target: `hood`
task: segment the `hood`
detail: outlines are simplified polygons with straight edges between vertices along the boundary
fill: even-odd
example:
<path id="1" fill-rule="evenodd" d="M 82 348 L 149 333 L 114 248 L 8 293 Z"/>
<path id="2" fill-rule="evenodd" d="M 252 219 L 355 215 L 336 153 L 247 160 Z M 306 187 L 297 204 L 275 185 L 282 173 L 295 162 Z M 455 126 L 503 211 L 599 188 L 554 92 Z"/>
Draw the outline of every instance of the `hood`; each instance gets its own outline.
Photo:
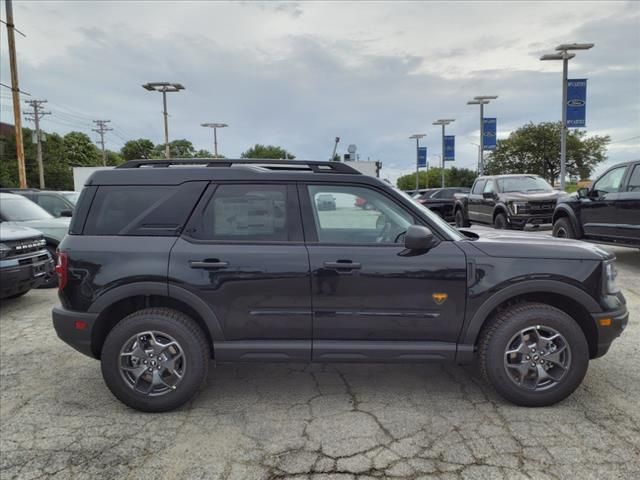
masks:
<path id="1" fill-rule="evenodd" d="M 0 223 L 0 242 L 21 240 L 34 238 L 42 236 L 42 233 L 32 228 L 6 223 L 8 222 Z"/>
<path id="2" fill-rule="evenodd" d="M 531 192 L 527 193 L 521 192 L 506 192 L 500 195 L 506 200 L 536 201 L 549 201 L 556 200 L 562 196 L 566 195 L 566 192 L 556 191 L 551 192 Z"/>
<path id="3" fill-rule="evenodd" d="M 14 226 L 26 226 L 41 231 L 46 236 L 52 237 L 59 242 L 68 232 L 71 219 L 70 217 L 58 217 L 60 218 L 55 218 L 39 220 L 32 220 L 20 222 L 5 222 Z"/>
<path id="4" fill-rule="evenodd" d="M 473 245 L 489 256 L 509 258 L 533 258 L 587 260 L 603 260 L 614 258 L 614 255 L 595 245 L 581 241 L 520 233 L 490 233 L 482 236 L 477 240 L 473 241 Z"/>

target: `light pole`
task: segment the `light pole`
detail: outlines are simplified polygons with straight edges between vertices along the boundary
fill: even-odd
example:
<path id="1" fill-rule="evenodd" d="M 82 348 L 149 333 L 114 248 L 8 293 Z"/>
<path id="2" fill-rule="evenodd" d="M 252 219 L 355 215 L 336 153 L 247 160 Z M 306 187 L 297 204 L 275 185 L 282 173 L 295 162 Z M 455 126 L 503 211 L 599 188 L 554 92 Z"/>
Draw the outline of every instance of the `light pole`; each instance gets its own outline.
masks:
<path id="1" fill-rule="evenodd" d="M 470 144 L 476 146 L 480 154 L 481 150 L 481 146 L 478 144 L 471 142 L 470 143 Z M 477 171 L 480 172 L 480 165 L 478 162 L 477 167 Z"/>
<path id="2" fill-rule="evenodd" d="M 217 138 L 217 129 L 219 128 L 223 128 L 228 127 L 228 124 L 222 123 L 204 123 L 200 125 L 203 127 L 213 128 L 214 134 L 214 157 L 218 159 Z"/>
<path id="3" fill-rule="evenodd" d="M 567 91 L 568 69 L 568 62 L 571 58 L 575 57 L 575 53 L 569 53 L 570 50 L 587 50 L 593 47 L 594 43 L 586 43 L 582 44 L 575 43 L 571 44 L 561 44 L 554 49 L 560 53 L 546 54 L 539 58 L 542 61 L 557 60 L 563 60 L 562 86 L 561 139 L 561 157 L 560 186 L 562 191 L 565 187 L 566 165 L 566 134 L 567 130 L 566 121 Z"/>
<path id="4" fill-rule="evenodd" d="M 169 159 L 170 157 L 168 126 L 168 117 L 166 95 L 167 92 L 177 92 L 186 88 L 179 83 L 161 82 L 152 82 L 142 85 L 142 87 L 149 91 L 158 91 L 162 93 L 163 97 L 163 110 L 164 120 L 165 142 L 165 158 Z"/>
<path id="5" fill-rule="evenodd" d="M 478 163 L 479 161 L 479 174 L 482 175 L 484 171 L 483 153 L 484 149 L 484 126 L 483 121 L 484 109 L 484 105 L 490 103 L 490 100 L 498 99 L 498 96 L 494 95 L 486 95 L 482 96 L 478 96 L 474 97 L 474 99 L 467 102 L 467 105 L 480 105 L 480 145 Z"/>
<path id="6" fill-rule="evenodd" d="M 445 188 L 445 126 L 455 121 L 455 119 L 439 119 L 432 123 L 432 125 L 442 125 L 442 146 L 441 150 L 442 154 L 441 155 L 442 175 L 441 188 Z"/>
<path id="7" fill-rule="evenodd" d="M 415 139 L 416 141 L 416 192 L 419 188 L 419 140 L 427 135 L 425 134 L 414 134 L 409 137 L 411 139 Z"/>

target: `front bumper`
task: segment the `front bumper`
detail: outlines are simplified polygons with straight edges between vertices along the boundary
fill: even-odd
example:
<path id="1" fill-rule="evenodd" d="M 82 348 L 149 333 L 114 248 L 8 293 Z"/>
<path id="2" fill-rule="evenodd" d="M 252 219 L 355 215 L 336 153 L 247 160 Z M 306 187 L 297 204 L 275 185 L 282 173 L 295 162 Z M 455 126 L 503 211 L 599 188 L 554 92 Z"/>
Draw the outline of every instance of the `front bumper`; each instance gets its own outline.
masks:
<path id="1" fill-rule="evenodd" d="M 592 314 L 597 330 L 597 340 L 596 351 L 592 358 L 597 358 L 602 356 L 607 353 L 613 341 L 622 334 L 628 323 L 629 315 L 627 308 L 624 306 L 616 310 L 596 314 Z M 610 322 L 605 321 L 610 319 Z"/>
<path id="2" fill-rule="evenodd" d="M 92 348 L 92 334 L 98 314 L 70 311 L 60 307 L 53 307 L 52 314 L 53 324 L 59 338 L 80 352 L 93 358 L 97 358 Z"/>
<path id="3" fill-rule="evenodd" d="M 53 262 L 47 251 L 44 251 L 37 254 L 26 257 L 16 257 L 4 260 L 0 262 L 0 298 L 4 298 L 19 294 L 27 291 L 38 286 L 44 279 L 46 274 L 51 273 L 54 267 Z"/>
<path id="4" fill-rule="evenodd" d="M 553 212 L 549 212 L 548 214 L 529 214 L 515 215 L 511 214 L 509 217 L 509 221 L 512 226 L 524 228 L 527 225 L 534 225 L 538 226 L 548 224 L 552 224 L 552 220 Z"/>

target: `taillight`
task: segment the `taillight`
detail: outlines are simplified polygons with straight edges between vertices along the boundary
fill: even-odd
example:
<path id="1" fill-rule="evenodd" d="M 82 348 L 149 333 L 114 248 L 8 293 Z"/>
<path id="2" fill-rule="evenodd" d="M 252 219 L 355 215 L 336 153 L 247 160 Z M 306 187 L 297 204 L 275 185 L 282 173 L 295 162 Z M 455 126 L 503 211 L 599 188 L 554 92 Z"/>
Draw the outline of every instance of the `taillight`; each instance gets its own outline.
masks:
<path id="1" fill-rule="evenodd" d="M 60 291 L 66 286 L 68 278 L 68 255 L 66 252 L 58 251 L 57 254 L 57 263 L 55 269 L 58 276 L 58 285 Z"/>

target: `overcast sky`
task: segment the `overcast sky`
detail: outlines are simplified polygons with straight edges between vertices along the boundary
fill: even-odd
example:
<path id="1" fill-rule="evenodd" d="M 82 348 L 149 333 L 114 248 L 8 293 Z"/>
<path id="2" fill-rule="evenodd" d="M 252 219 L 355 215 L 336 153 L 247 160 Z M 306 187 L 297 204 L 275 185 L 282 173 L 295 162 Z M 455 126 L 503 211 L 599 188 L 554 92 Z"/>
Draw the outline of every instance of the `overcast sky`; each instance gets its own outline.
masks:
<path id="1" fill-rule="evenodd" d="M 431 164 L 441 147 L 439 128 L 430 124 L 438 118 L 456 118 L 447 133 L 456 135 L 456 165 L 476 168 L 479 127 L 478 107 L 465 104 L 474 95 L 498 94 L 500 98 L 488 106 L 485 115 L 498 117 L 498 138 L 528 122 L 555 121 L 560 119 L 561 62 L 539 62 L 539 57 L 561 43 L 592 42 L 597 45 L 570 61 L 569 78 L 588 78 L 587 130 L 591 134 L 610 134 L 609 162 L 640 158 L 640 2 L 496 2 L 261 2 L 150 1 L 13 1 L 16 26 L 28 36 L 17 37 L 20 86 L 34 97 L 48 99 L 51 114 L 42 120 L 42 129 L 64 133 L 77 129 L 91 134 L 91 119 L 110 119 L 115 130 L 107 135 L 109 148 L 116 150 L 128 139 L 141 137 L 163 142 L 161 95 L 143 90 L 141 84 L 151 81 L 181 82 L 187 90 L 169 96 L 170 139 L 187 138 L 198 148 L 213 150 L 212 131 L 199 126 L 204 122 L 225 122 L 231 126 L 219 132 L 220 153 L 233 158 L 255 143 L 280 145 L 303 159 L 328 159 L 336 136 L 342 137 L 338 152 L 345 153 L 348 144 L 356 144 L 361 158 L 383 161 L 383 176 L 394 180 L 399 174 L 411 172 L 415 164 L 415 144 L 406 137 L 414 133 L 425 133 Z M 0 82 L 10 84 L 5 28 L 1 36 Z M 2 88 L 0 119 L 13 124 L 9 90 Z"/>

